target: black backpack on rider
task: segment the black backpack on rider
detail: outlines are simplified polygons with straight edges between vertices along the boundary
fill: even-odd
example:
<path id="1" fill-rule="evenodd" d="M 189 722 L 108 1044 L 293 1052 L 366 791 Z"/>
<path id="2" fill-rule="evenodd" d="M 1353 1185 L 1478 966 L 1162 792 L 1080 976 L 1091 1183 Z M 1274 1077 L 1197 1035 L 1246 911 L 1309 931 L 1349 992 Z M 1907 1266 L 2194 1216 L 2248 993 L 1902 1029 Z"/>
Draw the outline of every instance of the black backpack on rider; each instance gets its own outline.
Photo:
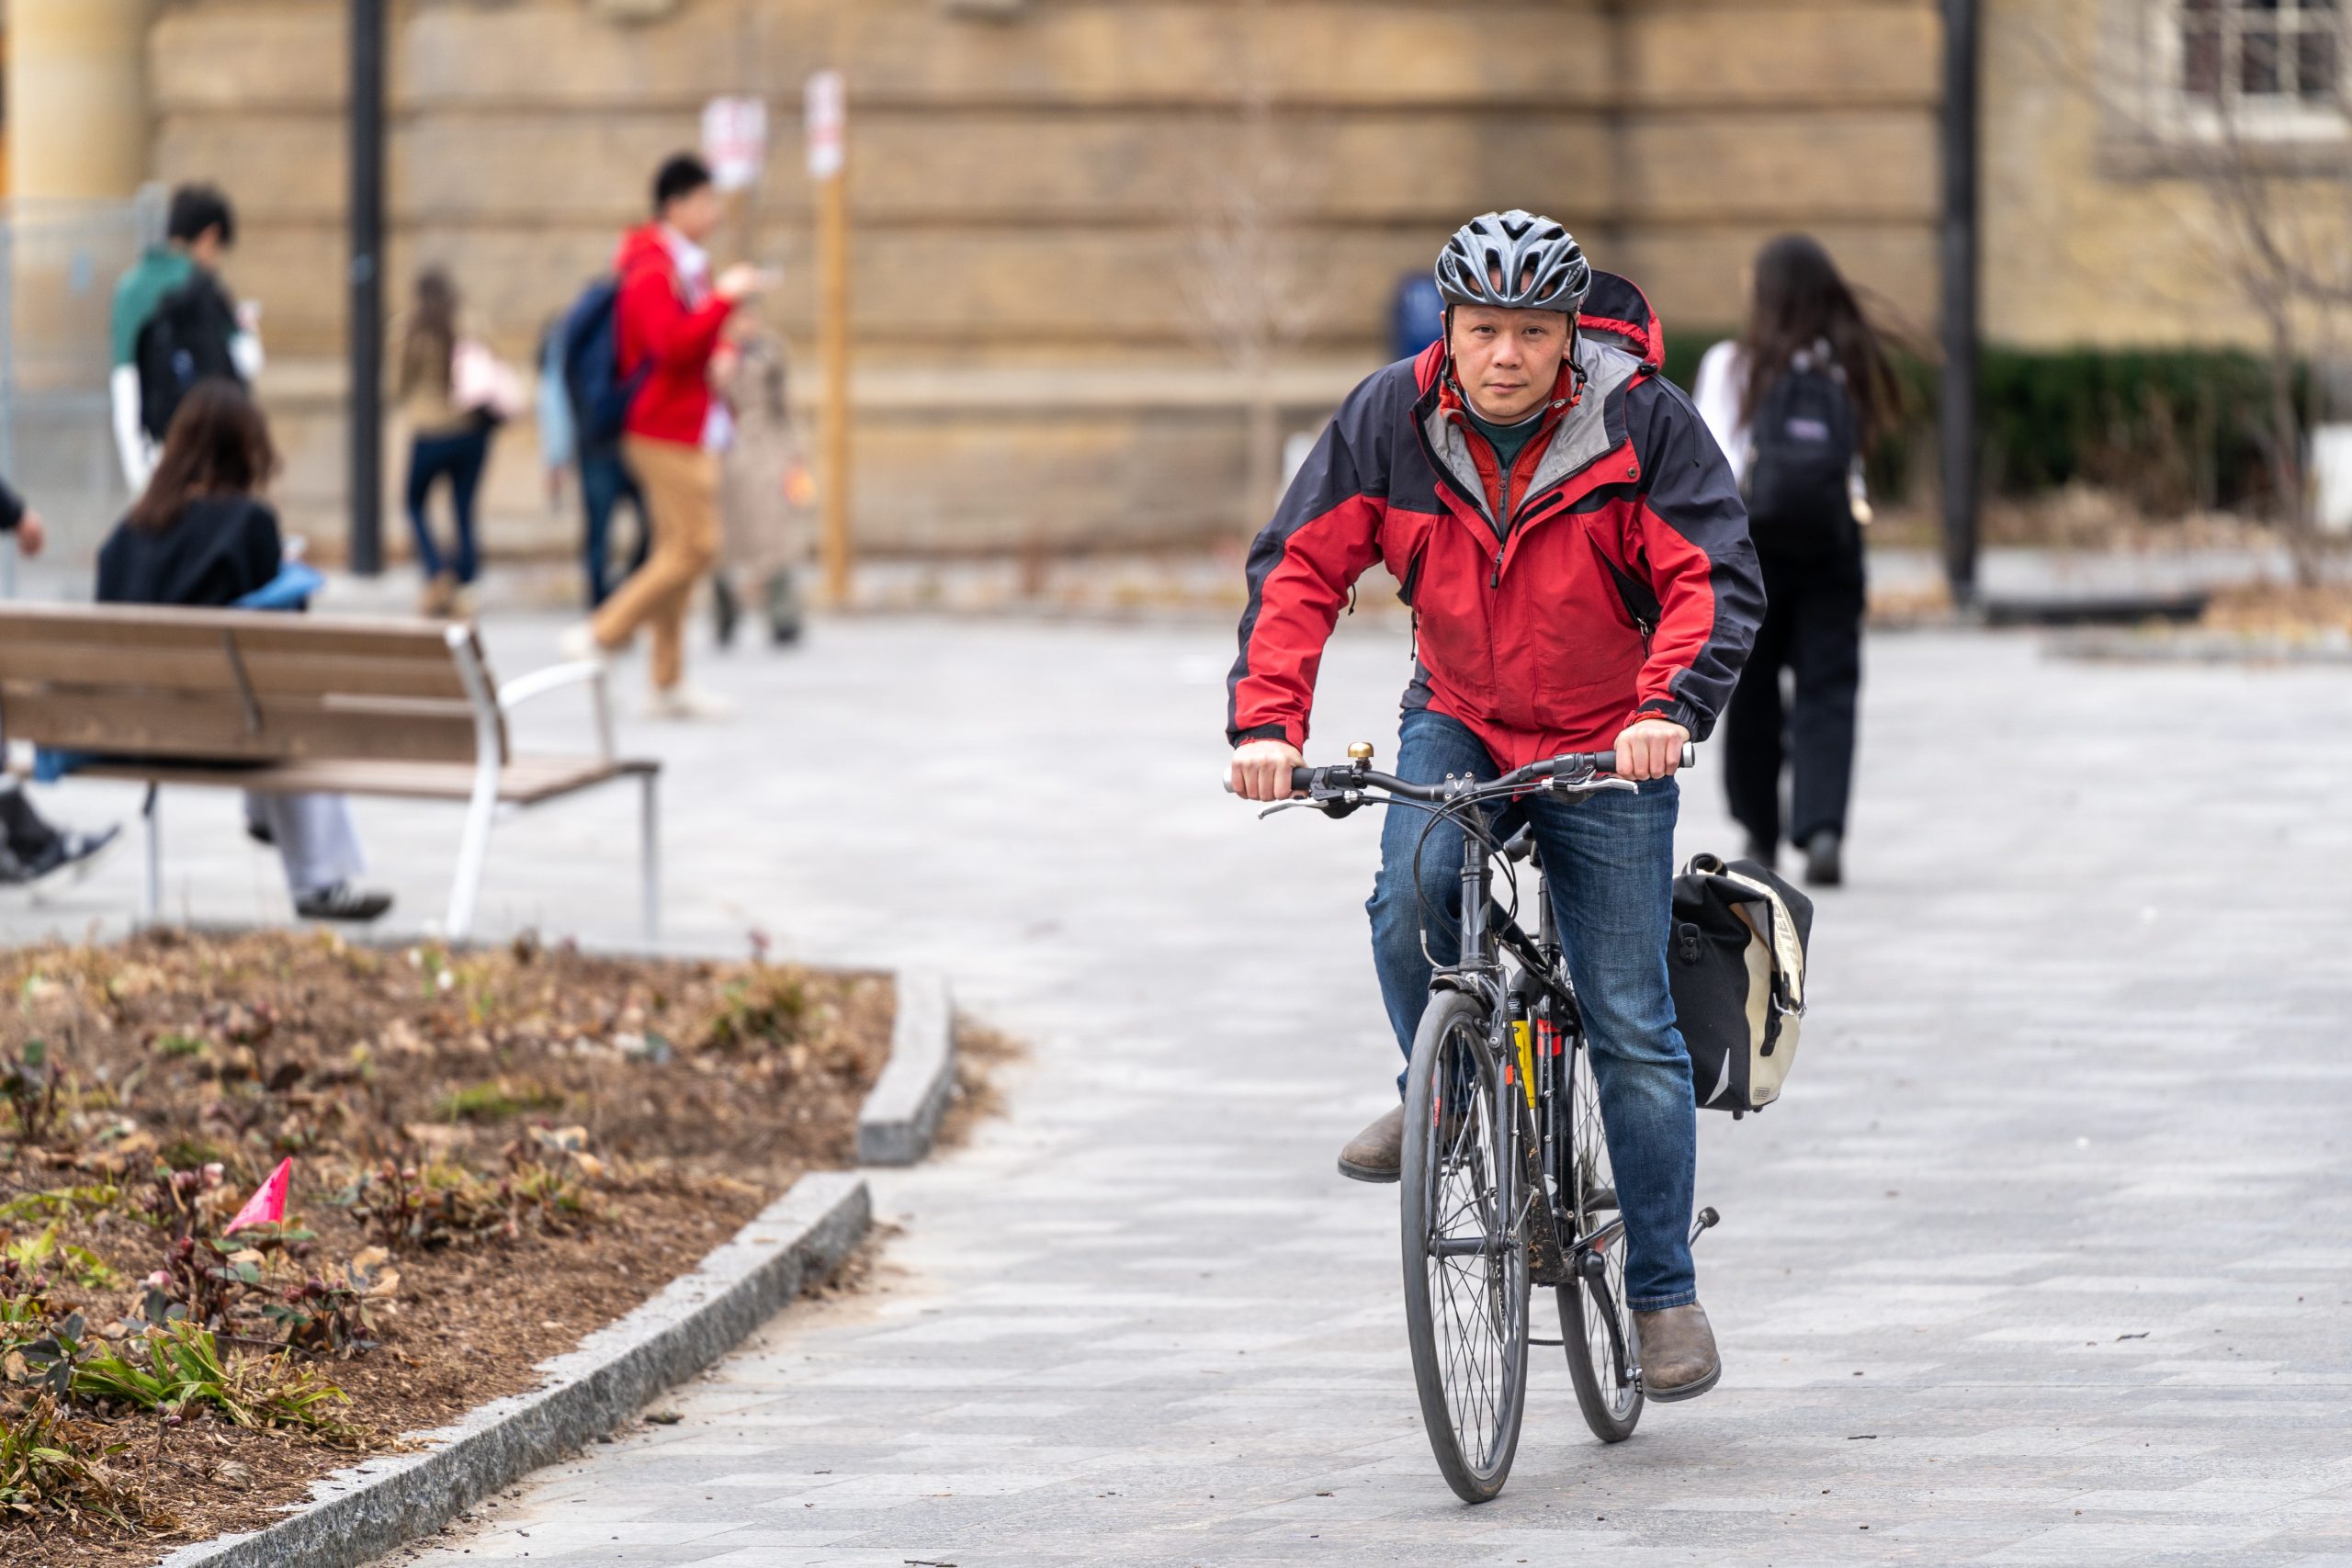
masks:
<path id="1" fill-rule="evenodd" d="M 196 383 L 221 378 L 243 383 L 230 347 L 239 326 L 234 307 L 216 279 L 200 268 L 161 299 L 135 339 L 134 353 L 139 379 L 141 424 L 151 439 L 162 443 L 181 400 Z"/>
<path id="2" fill-rule="evenodd" d="M 1759 551 L 1787 557 L 1823 556 L 1845 545 L 1854 529 L 1849 478 L 1859 446 L 1859 420 L 1842 372 L 1826 342 L 1798 353 L 1785 371 L 1768 389 L 1751 422 L 1741 488 L 1748 511 L 1751 536 Z"/>
<path id="3" fill-rule="evenodd" d="M 1689 1050 L 1696 1105 L 1743 1115 L 1776 1100 L 1793 1061 L 1805 999 L 1805 955 L 1813 911 L 1812 900 L 1776 874 L 1752 860 L 1724 861 L 1699 853 L 1672 883 L 1673 922 L 1668 943 L 1668 974 L 1679 1029 Z"/>

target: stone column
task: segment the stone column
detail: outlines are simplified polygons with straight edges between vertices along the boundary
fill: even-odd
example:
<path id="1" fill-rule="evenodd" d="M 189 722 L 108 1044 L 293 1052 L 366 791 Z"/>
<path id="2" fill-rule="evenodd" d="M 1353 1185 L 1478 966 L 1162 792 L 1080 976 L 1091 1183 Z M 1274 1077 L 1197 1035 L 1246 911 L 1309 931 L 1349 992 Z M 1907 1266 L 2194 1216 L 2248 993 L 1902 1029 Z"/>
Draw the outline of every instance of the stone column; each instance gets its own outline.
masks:
<path id="1" fill-rule="evenodd" d="M 143 54 L 153 0 L 8 0 L 7 17 L 6 115 L 8 193 L 17 198 L 123 198 L 134 193 L 147 172 L 150 120 Z"/>

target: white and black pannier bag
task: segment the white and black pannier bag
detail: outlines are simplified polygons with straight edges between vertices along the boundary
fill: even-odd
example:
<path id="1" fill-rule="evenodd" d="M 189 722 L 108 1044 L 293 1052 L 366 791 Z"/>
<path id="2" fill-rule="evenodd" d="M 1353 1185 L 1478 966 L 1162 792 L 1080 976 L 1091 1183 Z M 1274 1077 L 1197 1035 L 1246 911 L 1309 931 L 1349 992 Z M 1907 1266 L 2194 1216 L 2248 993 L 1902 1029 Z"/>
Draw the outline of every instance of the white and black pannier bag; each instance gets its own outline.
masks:
<path id="1" fill-rule="evenodd" d="M 1680 1031 L 1688 1045 L 1697 1106 L 1743 1114 L 1776 1100 L 1793 1061 L 1805 999 L 1805 953 L 1813 912 L 1812 901 L 1778 874 L 1752 860 L 1725 862 L 1704 853 L 1694 855 L 1673 885 L 1673 921 L 1668 939 L 1668 973 Z"/>

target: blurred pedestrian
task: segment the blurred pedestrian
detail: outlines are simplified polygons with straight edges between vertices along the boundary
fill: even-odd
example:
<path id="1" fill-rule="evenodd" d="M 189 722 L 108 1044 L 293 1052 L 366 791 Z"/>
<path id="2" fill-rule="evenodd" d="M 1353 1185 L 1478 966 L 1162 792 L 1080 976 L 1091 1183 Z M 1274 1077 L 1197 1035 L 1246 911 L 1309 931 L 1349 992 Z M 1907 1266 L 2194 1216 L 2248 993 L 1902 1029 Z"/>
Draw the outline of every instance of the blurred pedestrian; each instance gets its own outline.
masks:
<path id="1" fill-rule="evenodd" d="M 113 366 L 108 386 L 118 453 L 128 488 L 134 496 L 143 491 L 172 414 L 187 389 L 202 378 L 225 378 L 248 386 L 263 367 L 257 304 L 233 304 L 218 277 L 218 267 L 236 239 L 235 213 L 224 193 L 209 184 L 177 186 L 170 197 L 164 243 L 149 247 L 117 283 L 110 320 Z"/>
<path id="2" fill-rule="evenodd" d="M 421 613 L 436 617 L 469 611 L 469 598 L 479 570 L 474 503 L 496 426 L 520 411 L 520 383 L 479 340 L 462 335 L 458 292 L 446 272 L 432 267 L 417 278 L 413 307 L 402 333 L 398 383 L 401 410 L 412 434 L 406 500 L 424 584 Z M 446 562 L 434 539 L 428 511 L 432 488 L 446 478 L 449 489 L 455 533 L 455 552 Z"/>
<path id="3" fill-rule="evenodd" d="M 286 557 L 277 515 L 260 493 L 278 464 L 263 413 L 240 386 L 219 378 L 196 384 L 182 400 L 148 485 L 99 552 L 96 596 L 98 602 L 220 607 L 233 604 L 276 580 Z M 365 863 L 346 798 L 338 794 L 247 795 L 246 809 L 256 837 L 276 845 L 299 916 L 304 919 L 364 921 L 379 918 L 392 905 L 390 894 L 358 886 Z"/>
<path id="4" fill-rule="evenodd" d="M 786 350 L 777 335 L 739 318 L 732 337 L 733 355 L 721 362 L 719 389 L 737 426 L 722 462 L 722 555 L 713 580 L 719 644 L 729 645 L 742 612 L 755 604 L 766 619 L 771 642 L 780 646 L 797 642 L 805 626 L 799 577 L 815 552 L 812 483 L 789 412 Z"/>
<path id="5" fill-rule="evenodd" d="M 17 778 L 0 770 L 0 886 L 40 886 L 69 871 L 77 876 L 86 872 L 96 857 L 118 840 L 119 824 L 94 834 L 61 829 L 43 819 L 27 798 Z M 14 536 L 18 548 L 27 558 L 40 555 L 46 542 L 45 521 L 6 481 L 0 481 L 0 531 Z"/>
<path id="6" fill-rule="evenodd" d="M 624 237 L 616 261 L 616 370 L 625 378 L 642 375 L 625 418 L 621 454 L 649 502 L 653 536 L 652 554 L 585 625 L 565 635 L 564 651 L 573 658 L 603 657 L 626 646 L 641 625 L 651 629 L 650 716 L 678 718 L 722 716 L 727 704 L 693 689 L 684 680 L 683 631 L 688 599 L 696 581 L 715 563 L 719 547 L 719 453 L 731 438 L 731 417 L 712 389 L 713 360 L 720 354 L 722 331 L 736 305 L 766 286 L 758 269 L 739 264 L 714 276 L 706 246 L 725 216 L 725 203 L 702 159 L 682 152 L 663 163 L 653 184 L 654 220 Z"/>
<path id="7" fill-rule="evenodd" d="M 644 498 L 622 457 L 621 443 L 628 406 L 645 373 L 624 378 L 617 368 L 616 280 L 608 275 L 591 283 L 551 327 L 541 346 L 541 455 L 548 468 L 551 497 L 560 491 L 560 470 L 571 467 L 578 470 L 583 519 L 582 548 L 587 607 L 593 614 L 608 598 L 616 581 L 611 575 L 611 523 L 621 501 L 628 502 L 637 525 L 626 575 L 642 568 L 650 551 L 650 533 Z"/>
<path id="8" fill-rule="evenodd" d="M 1899 391 L 1879 335 L 1822 245 L 1794 233 L 1769 242 L 1751 266 L 1749 318 L 1739 338 L 1713 345 L 1700 363 L 1693 400 L 1738 477 L 1764 578 L 1769 605 L 1725 716 L 1725 773 L 1730 810 L 1747 833 L 1749 856 L 1771 865 L 1783 834 L 1781 776 L 1786 763 L 1792 775 L 1786 838 L 1804 852 L 1808 882 L 1834 886 L 1842 881 L 1856 728 L 1866 581 L 1861 527 L 1871 520 L 1861 456 L 1895 418 Z M 1791 698 L 1783 704 L 1782 671 L 1791 672 Z"/>

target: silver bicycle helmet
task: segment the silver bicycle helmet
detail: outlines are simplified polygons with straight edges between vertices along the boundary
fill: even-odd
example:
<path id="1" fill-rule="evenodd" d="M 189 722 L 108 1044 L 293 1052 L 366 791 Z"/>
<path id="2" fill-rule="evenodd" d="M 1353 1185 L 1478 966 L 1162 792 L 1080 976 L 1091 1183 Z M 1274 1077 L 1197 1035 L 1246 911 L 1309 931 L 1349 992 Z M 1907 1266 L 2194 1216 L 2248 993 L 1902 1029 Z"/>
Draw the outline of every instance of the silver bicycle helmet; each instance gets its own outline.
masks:
<path id="1" fill-rule="evenodd" d="M 1574 317 L 1589 289 L 1593 273 L 1575 239 L 1556 221 L 1519 209 L 1486 214 L 1464 225 L 1451 237 L 1435 265 L 1435 281 L 1447 304 L 1561 311 Z"/>

